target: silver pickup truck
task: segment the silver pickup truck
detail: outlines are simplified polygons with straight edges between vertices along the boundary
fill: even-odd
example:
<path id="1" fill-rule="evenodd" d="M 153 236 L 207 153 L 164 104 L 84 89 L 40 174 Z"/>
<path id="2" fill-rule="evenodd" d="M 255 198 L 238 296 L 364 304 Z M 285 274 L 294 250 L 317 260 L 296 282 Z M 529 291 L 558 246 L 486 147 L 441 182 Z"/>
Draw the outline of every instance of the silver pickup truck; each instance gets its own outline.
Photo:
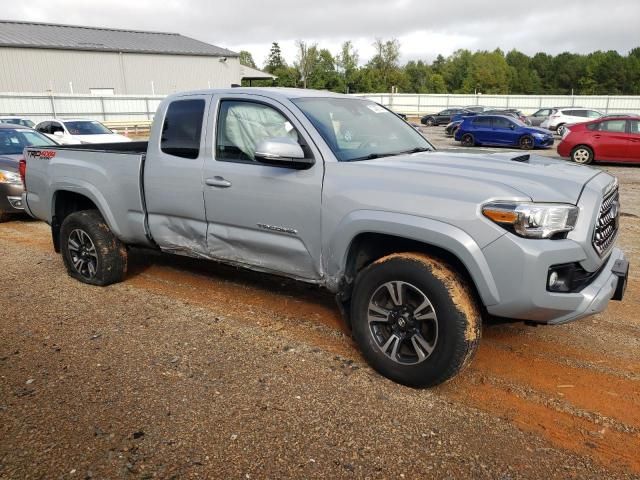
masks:
<path id="1" fill-rule="evenodd" d="M 85 283 L 104 286 L 125 279 L 128 246 L 139 246 L 242 266 L 320 285 L 334 293 L 366 360 L 390 379 L 412 386 L 432 386 L 451 378 L 469 362 L 479 342 L 483 315 L 550 324 L 564 323 L 604 310 L 609 300 L 623 298 L 629 263 L 614 244 L 618 234 L 619 196 L 616 178 L 599 170 L 535 156 L 510 153 L 487 155 L 437 152 L 419 132 L 387 109 L 371 101 L 324 92 L 289 89 L 234 89 L 189 92 L 170 96 L 159 106 L 148 142 L 25 149 L 23 203 L 30 214 L 51 224 L 54 249 L 61 254 L 70 275 Z"/>

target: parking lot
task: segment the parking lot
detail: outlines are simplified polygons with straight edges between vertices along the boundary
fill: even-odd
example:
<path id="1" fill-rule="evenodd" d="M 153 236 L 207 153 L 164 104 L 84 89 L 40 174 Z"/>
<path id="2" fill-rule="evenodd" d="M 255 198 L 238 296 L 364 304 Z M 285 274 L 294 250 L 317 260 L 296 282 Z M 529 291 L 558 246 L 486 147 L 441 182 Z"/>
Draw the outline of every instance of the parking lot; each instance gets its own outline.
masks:
<path id="1" fill-rule="evenodd" d="M 428 391 L 399 386 L 373 372 L 364 362 L 344 325 L 331 296 L 315 288 L 197 260 L 134 249 L 126 282 L 105 288 L 92 287 L 70 279 L 52 247 L 48 225 L 25 218 L 0 225 L 0 269 L 2 273 L 0 371 L 0 469 L 0 478 L 282 478 L 320 476 L 331 478 L 636 478 L 640 476 L 640 339 L 638 274 L 634 267 L 640 262 L 640 168 L 604 165 L 620 179 L 622 196 L 621 245 L 633 265 L 625 302 L 613 302 L 604 313 L 564 326 L 534 328 L 521 324 L 485 325 L 480 349 L 471 367 L 453 381 Z M 436 127 L 422 130 L 439 149 L 463 149 Z M 501 150 L 473 148 L 464 151 L 480 152 Z M 534 153 L 555 156 L 554 149 Z"/>

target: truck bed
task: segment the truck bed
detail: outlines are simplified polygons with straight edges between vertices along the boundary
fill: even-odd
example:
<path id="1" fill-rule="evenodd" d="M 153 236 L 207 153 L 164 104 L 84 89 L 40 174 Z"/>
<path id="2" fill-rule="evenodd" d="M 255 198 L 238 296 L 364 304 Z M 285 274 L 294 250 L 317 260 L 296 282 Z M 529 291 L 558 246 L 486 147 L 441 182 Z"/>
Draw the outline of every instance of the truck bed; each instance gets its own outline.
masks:
<path id="1" fill-rule="evenodd" d="M 26 205 L 32 215 L 45 220 L 51 223 L 55 214 L 54 200 L 60 195 L 79 194 L 91 200 L 100 211 L 116 235 L 125 243 L 137 245 L 151 245 L 146 230 L 144 197 L 142 178 L 146 153 L 147 142 L 129 142 L 123 143 L 73 145 L 37 148 L 29 147 L 24 151 L 27 164 L 27 186 Z"/>

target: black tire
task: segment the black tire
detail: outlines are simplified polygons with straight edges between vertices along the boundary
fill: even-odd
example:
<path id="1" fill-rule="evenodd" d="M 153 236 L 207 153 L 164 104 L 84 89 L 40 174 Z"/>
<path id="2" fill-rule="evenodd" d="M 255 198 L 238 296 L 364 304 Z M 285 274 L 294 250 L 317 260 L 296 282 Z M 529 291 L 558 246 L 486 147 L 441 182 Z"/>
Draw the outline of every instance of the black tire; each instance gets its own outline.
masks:
<path id="1" fill-rule="evenodd" d="M 529 150 L 533 149 L 535 145 L 533 137 L 529 135 L 523 135 L 519 140 L 519 145 L 520 149 L 527 150 Z"/>
<path id="2" fill-rule="evenodd" d="M 424 124 L 428 127 L 436 126 L 437 124 L 434 118 L 433 117 L 429 117 L 425 120 Z"/>
<path id="3" fill-rule="evenodd" d="M 561 136 L 562 136 L 563 131 L 565 127 L 565 124 L 561 124 L 556 127 L 556 133 Z"/>
<path id="4" fill-rule="evenodd" d="M 353 335 L 368 363 L 377 371 L 389 379 L 411 387 L 431 387 L 442 383 L 452 378 L 467 366 L 475 353 L 481 334 L 481 318 L 479 309 L 468 285 L 453 269 L 437 259 L 421 253 L 402 253 L 388 256 L 375 262 L 360 272 L 356 280 L 351 307 Z M 392 297 L 385 304 L 378 299 L 387 294 L 387 285 L 395 283 L 405 293 L 395 296 L 408 304 L 403 310 Z M 414 305 L 426 298 L 430 305 L 423 310 Z M 422 357 L 418 353 L 418 346 L 426 343 L 432 350 L 422 349 Z M 417 319 L 426 316 L 424 312 L 437 318 Z M 422 341 L 413 341 L 418 332 Z M 406 319 L 401 326 L 402 317 Z"/>
<path id="5" fill-rule="evenodd" d="M 11 215 L 5 212 L 0 212 L 0 223 L 3 223 L 8 221 L 11 219 Z"/>
<path id="6" fill-rule="evenodd" d="M 571 155 L 571 160 L 578 164 L 586 165 L 592 163 L 594 159 L 594 154 L 593 150 L 589 147 L 585 145 L 578 145 L 572 150 Z"/>
<path id="7" fill-rule="evenodd" d="M 466 147 L 471 147 L 475 146 L 475 139 L 473 135 L 468 133 L 464 134 L 461 138 L 461 144 Z"/>
<path id="8" fill-rule="evenodd" d="M 97 210 L 86 210 L 73 213 L 67 216 L 62 223 L 60 231 L 60 243 L 64 264 L 70 276 L 84 283 L 93 285 L 104 286 L 119 282 L 124 278 L 127 270 L 127 253 L 126 246 L 113 234 L 101 215 Z"/>

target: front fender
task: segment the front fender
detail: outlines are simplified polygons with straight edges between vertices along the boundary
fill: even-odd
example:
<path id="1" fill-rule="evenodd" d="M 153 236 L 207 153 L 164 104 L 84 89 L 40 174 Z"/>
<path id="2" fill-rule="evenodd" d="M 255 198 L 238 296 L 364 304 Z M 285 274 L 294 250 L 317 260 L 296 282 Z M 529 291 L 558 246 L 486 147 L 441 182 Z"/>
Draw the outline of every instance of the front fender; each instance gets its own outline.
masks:
<path id="1" fill-rule="evenodd" d="M 358 210 L 349 214 L 340 222 L 328 244 L 328 253 L 326 257 L 326 270 L 329 278 L 339 279 L 343 277 L 351 244 L 354 238 L 360 234 L 367 233 L 385 234 L 420 242 L 446 250 L 457 257 L 469 272 L 483 302 L 487 306 L 499 303 L 498 290 L 490 269 L 481 249 L 472 237 L 459 228 L 436 220 L 410 215 L 389 212 L 366 210 Z"/>

